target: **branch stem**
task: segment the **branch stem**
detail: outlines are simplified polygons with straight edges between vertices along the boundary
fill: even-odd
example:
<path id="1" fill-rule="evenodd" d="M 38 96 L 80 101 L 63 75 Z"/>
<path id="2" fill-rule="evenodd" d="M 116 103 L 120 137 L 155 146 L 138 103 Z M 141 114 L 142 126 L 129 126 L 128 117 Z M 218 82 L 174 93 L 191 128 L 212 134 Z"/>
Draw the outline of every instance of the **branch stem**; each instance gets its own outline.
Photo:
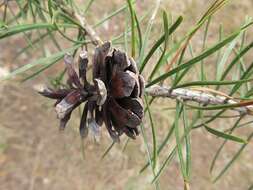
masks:
<path id="1" fill-rule="evenodd" d="M 146 94 L 153 97 L 161 97 L 175 99 L 179 99 L 183 101 L 189 101 L 196 102 L 204 106 L 211 105 L 223 105 L 227 104 L 231 105 L 241 103 L 232 99 L 228 99 L 228 97 L 220 95 L 214 95 L 210 93 L 197 90 L 188 89 L 184 88 L 170 89 L 172 88 L 168 86 L 166 87 L 164 86 L 154 85 L 145 89 Z M 231 109 L 240 113 L 240 115 L 247 114 L 252 114 L 253 106 L 249 105 L 247 106 L 237 107 L 231 108 Z"/>
<path id="2" fill-rule="evenodd" d="M 99 36 L 89 23 L 87 22 L 86 18 L 82 15 L 73 10 L 68 8 L 64 6 L 59 5 L 61 9 L 64 13 L 68 14 L 68 16 L 72 17 L 77 20 L 81 27 L 89 37 L 94 45 L 102 45 L 103 43 L 103 42 Z"/>

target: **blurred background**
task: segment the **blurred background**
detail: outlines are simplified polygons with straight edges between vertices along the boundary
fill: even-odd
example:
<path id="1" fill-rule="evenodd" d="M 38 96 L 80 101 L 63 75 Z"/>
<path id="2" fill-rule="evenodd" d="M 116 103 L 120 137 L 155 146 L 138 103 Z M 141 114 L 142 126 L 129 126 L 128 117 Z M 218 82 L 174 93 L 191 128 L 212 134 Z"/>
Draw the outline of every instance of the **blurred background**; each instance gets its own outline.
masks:
<path id="1" fill-rule="evenodd" d="M 143 174 L 138 173 L 147 161 L 146 150 L 141 136 L 134 141 L 130 140 L 125 148 L 126 137 L 121 138 L 121 143 L 113 146 L 105 158 L 101 159 L 103 154 L 112 142 L 106 131 L 102 130 L 101 138 L 99 143 L 95 143 L 90 135 L 82 147 L 78 131 L 79 121 L 79 112 L 75 113 L 64 132 L 59 132 L 58 127 L 59 123 L 52 107 L 54 103 L 38 95 L 33 89 L 36 84 L 48 83 L 48 79 L 63 68 L 63 60 L 32 80 L 27 81 L 23 83 L 6 81 L 0 83 L 0 190 L 41 190 L 45 189 L 56 190 L 131 190 L 140 189 L 147 190 L 155 188 L 150 182 L 153 176 L 151 170 L 147 169 Z M 211 176 L 208 171 L 213 157 L 218 148 L 223 141 L 211 135 L 204 130 L 200 129 L 192 132 L 192 173 L 190 185 L 192 190 L 249 190 L 253 184 L 253 142 L 250 143 L 230 170 L 214 185 L 211 181 Z M 225 35 L 238 28 L 244 21 L 246 16 L 253 16 L 253 0 L 237 1 L 233 0 L 214 16 L 210 25 L 207 41 L 207 46 L 217 40 L 220 26 L 222 23 Z M 53 49 L 50 39 L 43 41 L 45 52 L 29 51 L 16 58 L 16 55 L 28 44 L 23 37 L 20 35 L 0 41 L 0 76 L 4 76 L 15 69 L 34 60 L 44 54 L 48 54 L 47 49 Z M 185 19 L 177 32 L 179 37 L 184 35 L 188 30 L 201 16 L 204 11 L 212 1 L 208 0 L 179 0 L 175 1 L 163 0 L 160 8 L 167 11 L 175 21 L 176 16 L 182 15 Z M 161 189 L 172 190 L 183 189 L 183 181 L 180 171 L 178 159 L 174 159 L 161 175 L 160 180 Z M 88 23 L 94 23 L 110 14 L 114 10 L 125 4 L 125 1 L 115 0 L 108 1 L 100 0 L 95 0 L 87 14 Z M 160 100 L 151 108 L 154 115 L 158 137 L 158 141 L 164 138 L 166 132 L 172 125 L 170 112 L 165 111 L 161 113 L 159 102 L 168 107 L 174 102 L 169 99 L 165 101 Z M 126 11 L 112 18 L 96 29 L 103 40 L 110 40 L 112 36 L 119 34 L 125 30 L 125 23 L 121 20 L 130 14 Z M 224 149 L 215 167 L 218 169 L 222 167 L 236 151 L 239 146 L 235 143 L 229 142 Z M 138 0 L 136 4 L 137 13 L 141 15 L 145 11 L 154 6 L 155 0 Z M 158 12 L 154 26 L 152 40 L 155 41 L 162 27 L 162 13 Z M 203 32 L 198 32 L 190 43 L 196 52 L 202 48 Z M 222 128 L 228 128 L 233 124 L 232 119 L 221 119 L 211 124 Z M 9 5 L 15 15 L 17 7 L 14 1 L 10 1 Z M 151 138 L 150 127 L 144 120 L 144 125 L 147 130 L 148 138 Z M 244 59 L 252 63 L 253 53 Z M 239 135 L 247 135 L 247 130 L 241 129 Z M 88 2 L 79 0 L 78 3 L 81 7 Z M 1 19 L 4 11 L 2 6 L 0 10 Z M 208 60 L 206 63 L 212 73 L 211 67 Z M 171 150 L 171 144 L 167 144 L 167 150 Z M 159 158 L 164 158 L 167 151 Z M 253 37 L 249 34 L 248 40 Z M 62 44 L 61 39 L 57 41 Z M 11 16 L 10 11 L 7 15 Z"/>

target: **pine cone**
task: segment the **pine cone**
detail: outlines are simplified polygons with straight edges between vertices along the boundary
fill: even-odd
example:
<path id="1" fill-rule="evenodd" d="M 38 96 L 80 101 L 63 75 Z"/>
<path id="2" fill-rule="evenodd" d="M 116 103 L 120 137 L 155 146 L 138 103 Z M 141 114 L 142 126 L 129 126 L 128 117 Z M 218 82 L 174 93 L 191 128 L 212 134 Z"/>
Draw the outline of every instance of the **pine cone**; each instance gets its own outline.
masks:
<path id="1" fill-rule="evenodd" d="M 43 89 L 39 93 L 49 98 L 57 99 L 55 106 L 58 117 L 60 120 L 60 129 L 64 129 L 71 116 L 72 111 L 82 103 L 85 102 L 80 124 L 80 135 L 84 138 L 88 133 L 88 127 L 92 130 L 95 135 L 98 135 L 100 126 L 104 123 L 112 139 L 117 142 L 119 141 L 119 136 L 124 133 L 128 136 L 134 139 L 139 133 L 138 126 L 141 122 L 143 117 L 143 106 L 141 97 L 142 97 L 144 90 L 144 79 L 139 73 L 135 62 L 132 58 L 128 58 L 125 53 L 114 49 L 110 55 L 110 43 L 107 42 L 96 48 L 93 58 L 93 84 L 90 84 L 87 80 L 86 76 L 88 61 L 87 52 L 81 52 L 79 59 L 79 78 L 73 67 L 73 59 L 70 55 L 66 55 L 64 59 L 68 75 L 67 83 L 70 88 L 59 89 L 55 90 L 48 88 Z"/>

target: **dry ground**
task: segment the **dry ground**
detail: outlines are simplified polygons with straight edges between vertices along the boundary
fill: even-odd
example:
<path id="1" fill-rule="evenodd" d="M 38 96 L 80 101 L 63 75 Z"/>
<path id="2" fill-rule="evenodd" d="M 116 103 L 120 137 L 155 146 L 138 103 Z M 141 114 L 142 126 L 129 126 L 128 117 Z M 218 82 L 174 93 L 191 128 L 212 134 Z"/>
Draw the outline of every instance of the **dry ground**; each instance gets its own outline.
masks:
<path id="1" fill-rule="evenodd" d="M 126 138 L 122 138 L 122 143 L 114 147 L 105 159 L 101 160 L 101 156 L 111 142 L 107 134 L 103 131 L 100 144 L 96 144 L 91 137 L 85 142 L 85 157 L 83 158 L 78 131 L 78 112 L 72 119 L 68 127 L 63 133 L 59 133 L 57 120 L 51 102 L 37 95 L 32 88 L 35 84 L 46 81 L 46 77 L 53 74 L 60 64 L 52 70 L 34 80 L 21 84 L 6 82 L 0 84 L 0 190 L 41 190 L 45 189 L 56 190 L 119 190 L 154 189 L 150 182 L 152 176 L 150 170 L 141 175 L 137 174 L 147 159 L 142 138 L 130 142 L 125 152 L 122 151 Z M 249 144 L 242 155 L 221 180 L 214 184 L 211 183 L 211 178 L 208 171 L 212 157 L 222 141 L 208 134 L 201 129 L 192 132 L 192 171 L 191 190 L 248 190 L 253 183 L 253 141 Z M 162 7 L 171 12 L 175 16 L 181 14 L 185 16 L 185 26 L 180 30 L 179 35 L 185 32 L 188 27 L 195 22 L 209 1 L 201 0 L 181 0 L 175 1 L 163 0 Z M 239 26 L 243 21 L 246 14 L 252 14 L 253 2 L 249 0 L 235 1 L 225 8 L 214 18 L 216 23 L 222 23 L 226 26 L 224 31 L 228 32 Z M 0 41 L 0 66 L 1 70 L 26 64 L 30 57 L 23 56 L 18 62 L 12 63 L 13 56 L 23 45 L 23 41 L 14 37 L 12 41 Z M 183 189 L 182 178 L 180 173 L 178 160 L 174 160 L 160 178 L 161 189 L 170 190 Z M 106 12 L 116 7 L 124 2 L 115 0 L 110 4 L 106 1 L 98 0 L 92 7 L 90 15 L 91 22 L 103 16 Z M 164 115 L 168 117 L 168 115 L 155 113 L 160 118 L 157 127 L 160 140 L 171 124 L 170 118 L 164 119 Z M 221 167 L 231 156 L 238 146 L 233 143 L 229 143 L 216 165 Z M 120 31 L 120 27 L 115 27 L 112 32 L 110 27 L 106 26 L 100 31 L 105 37 Z M 222 127 L 231 126 L 232 120 L 218 120 L 213 126 Z M 211 24 L 210 42 L 215 41 L 218 24 Z M 153 1 L 138 1 L 138 8 L 140 12 L 148 6 Z M 193 40 L 194 48 L 201 44 L 201 34 Z M 109 25 L 115 26 L 122 16 L 113 19 Z M 248 130 L 241 130 L 240 135 L 246 135 Z M 91 16 L 96 11 L 96 17 Z"/>

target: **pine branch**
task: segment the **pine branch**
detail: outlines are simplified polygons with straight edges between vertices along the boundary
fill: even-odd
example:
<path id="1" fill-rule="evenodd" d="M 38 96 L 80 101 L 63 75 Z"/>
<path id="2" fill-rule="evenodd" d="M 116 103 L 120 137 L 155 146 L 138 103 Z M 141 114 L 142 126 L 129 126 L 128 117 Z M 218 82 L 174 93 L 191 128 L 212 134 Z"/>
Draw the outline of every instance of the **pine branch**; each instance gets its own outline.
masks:
<path id="1" fill-rule="evenodd" d="M 84 16 L 69 8 L 59 4 L 60 7 L 62 11 L 72 18 L 74 18 L 85 32 L 89 37 L 94 45 L 101 45 L 103 42 L 92 27 L 93 26 L 89 25 L 85 17 Z"/>
<path id="2" fill-rule="evenodd" d="M 174 99 L 179 99 L 185 101 L 189 101 L 196 102 L 200 104 L 204 107 L 208 105 L 231 105 L 238 104 L 241 102 L 236 101 L 232 98 L 228 98 L 227 96 L 219 95 L 214 95 L 210 93 L 204 92 L 197 90 L 188 89 L 184 88 L 171 89 L 168 85 L 167 87 L 162 86 L 154 85 L 145 89 L 146 94 L 153 97 L 164 97 Z M 74 11 L 62 6 L 60 6 L 61 9 L 70 16 L 75 18 L 78 22 L 87 35 L 89 36 L 94 45 L 101 45 L 103 42 L 99 36 L 96 32 L 88 23 L 85 17 Z M 247 114 L 252 114 L 253 106 L 249 105 L 246 105 L 246 106 L 242 104 L 242 106 L 232 107 L 229 108 L 240 113 L 240 115 Z"/>
<path id="3" fill-rule="evenodd" d="M 197 90 L 195 90 L 183 88 L 171 89 L 168 85 L 167 87 L 156 85 L 151 86 L 145 89 L 146 94 L 153 97 L 161 97 L 174 99 L 178 99 L 184 101 L 189 101 L 196 102 L 202 105 L 203 107 L 209 105 L 236 105 L 240 103 L 231 98 L 229 100 L 227 96 L 219 95 L 213 95 L 213 94 Z M 247 114 L 252 114 L 253 106 L 249 105 L 246 105 L 242 104 L 242 106 L 232 107 L 230 108 L 233 110 L 238 112 L 242 115 Z"/>

